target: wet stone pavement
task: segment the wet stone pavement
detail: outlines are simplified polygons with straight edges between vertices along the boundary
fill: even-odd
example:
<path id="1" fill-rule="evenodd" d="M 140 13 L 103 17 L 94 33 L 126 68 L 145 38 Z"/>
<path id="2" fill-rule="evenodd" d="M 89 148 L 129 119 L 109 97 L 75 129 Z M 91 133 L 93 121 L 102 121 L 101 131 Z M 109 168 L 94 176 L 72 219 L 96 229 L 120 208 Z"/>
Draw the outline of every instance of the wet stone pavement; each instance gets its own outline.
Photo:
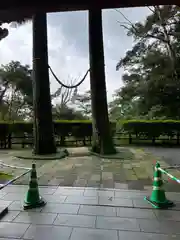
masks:
<path id="1" fill-rule="evenodd" d="M 177 205 L 170 210 L 158 210 L 154 209 L 143 199 L 145 195 L 151 194 L 146 191 L 125 190 L 115 189 L 82 188 L 62 187 L 41 187 L 40 192 L 47 202 L 46 206 L 42 208 L 26 211 L 22 209 L 23 200 L 29 186 L 20 186 L 9 186 L 0 191 L 0 206 L 9 206 L 9 213 L 0 220 L 0 240 L 26 239 L 43 240 L 79 240 L 81 239 L 92 240 L 167 240 L 180 239 L 180 193 L 167 193 L 168 198 L 175 201 Z"/>
<path id="2" fill-rule="evenodd" d="M 119 189 L 140 190 L 147 190 L 151 188 L 152 184 L 153 168 L 154 159 L 159 160 L 162 167 L 166 167 L 169 166 L 167 162 L 161 159 L 159 159 L 150 154 L 149 154 L 138 148 L 123 148 L 123 151 L 127 151 L 123 159 L 105 159 L 94 156 L 87 156 L 88 149 L 75 148 L 68 150 L 72 152 L 72 156 L 58 160 L 37 160 L 36 163 L 39 185 L 44 186 L 60 186 L 83 187 L 113 188 Z M 3 154 L 0 152 L 0 160 L 7 164 L 18 166 L 31 167 L 32 160 L 24 160 L 13 157 L 14 152 L 13 150 Z M 12 168 L 6 167 L 8 168 L 1 168 L 0 171 L 17 176 L 23 173 L 25 170 Z M 180 186 L 174 182 L 166 182 L 165 187 L 167 191 L 176 192 L 180 192 Z M 29 184 L 29 174 L 17 180 L 14 184 Z M 180 179 L 180 171 L 172 170 L 174 171 L 169 172 Z M 74 151 L 82 152 L 86 156 L 73 156 Z"/>

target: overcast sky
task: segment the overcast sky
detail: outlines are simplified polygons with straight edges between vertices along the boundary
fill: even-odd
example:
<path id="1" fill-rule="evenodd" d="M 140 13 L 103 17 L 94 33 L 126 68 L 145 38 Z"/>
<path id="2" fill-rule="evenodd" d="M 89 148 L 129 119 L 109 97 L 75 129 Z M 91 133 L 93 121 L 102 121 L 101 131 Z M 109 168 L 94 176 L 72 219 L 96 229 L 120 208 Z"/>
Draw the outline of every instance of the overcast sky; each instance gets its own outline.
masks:
<path id="1" fill-rule="evenodd" d="M 48 39 L 49 63 L 59 79 L 66 83 L 68 79 L 73 78 L 80 80 L 89 67 L 88 40 L 88 11 L 82 11 L 80 12 L 74 12 L 52 13 L 48 14 Z M 119 59 L 124 56 L 124 55 L 127 50 L 132 48 L 133 40 L 131 37 L 127 37 L 125 30 L 118 25 L 117 21 L 125 21 L 121 15 L 113 9 L 108 10 L 103 10 L 103 23 L 104 45 L 106 72 L 106 79 L 108 99 L 111 100 L 114 91 L 122 86 L 121 76 L 123 73 L 123 69 L 117 72 L 116 71 L 116 65 Z M 12 60 L 18 60 L 23 64 L 27 64 L 31 65 L 32 61 L 32 23 L 28 23 L 15 29 L 10 28 L 10 33 L 8 37 L 0 41 L 0 64 L 4 64 L 8 63 Z M 134 23 L 138 21 L 143 21 L 149 13 L 148 8 L 130 8 L 120 10 L 126 17 Z M 89 76 L 80 87 L 79 90 L 80 94 L 89 89 Z M 51 90 L 53 92 L 57 89 L 58 85 L 50 74 Z"/>

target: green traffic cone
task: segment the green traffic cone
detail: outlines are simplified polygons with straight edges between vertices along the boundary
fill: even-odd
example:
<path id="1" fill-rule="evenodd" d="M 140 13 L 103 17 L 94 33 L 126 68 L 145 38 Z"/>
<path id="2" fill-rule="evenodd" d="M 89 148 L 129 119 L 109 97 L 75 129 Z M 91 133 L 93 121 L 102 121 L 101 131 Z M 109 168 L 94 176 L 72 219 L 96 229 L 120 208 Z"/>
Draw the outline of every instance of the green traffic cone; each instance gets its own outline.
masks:
<path id="1" fill-rule="evenodd" d="M 174 203 L 166 199 L 165 190 L 164 192 L 163 185 L 162 174 L 160 170 L 158 169 L 160 166 L 161 165 L 157 162 L 155 167 L 154 172 L 153 189 L 150 197 L 145 197 L 145 201 L 146 200 L 155 208 L 162 209 L 166 209 L 173 206 L 174 204 Z"/>
<path id="2" fill-rule="evenodd" d="M 38 184 L 37 180 L 36 165 L 34 164 L 32 164 L 31 176 L 30 177 L 29 188 L 27 193 L 25 197 L 24 204 L 24 210 L 29 209 L 40 207 L 44 206 L 46 203 L 39 194 Z"/>

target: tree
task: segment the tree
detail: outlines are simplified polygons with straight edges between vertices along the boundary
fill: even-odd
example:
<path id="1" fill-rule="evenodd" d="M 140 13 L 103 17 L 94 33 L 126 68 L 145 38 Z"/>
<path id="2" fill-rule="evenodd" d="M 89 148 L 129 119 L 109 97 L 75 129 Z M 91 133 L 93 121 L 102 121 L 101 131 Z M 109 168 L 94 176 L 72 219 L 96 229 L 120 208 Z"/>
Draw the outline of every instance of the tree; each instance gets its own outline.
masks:
<path id="1" fill-rule="evenodd" d="M 80 94 L 76 96 L 76 98 L 75 102 L 78 108 L 82 113 L 82 114 L 88 118 L 91 118 L 92 117 L 91 104 L 91 94 L 90 90 L 81 95 Z"/>
<path id="2" fill-rule="evenodd" d="M 1 115 L 1 119 L 4 120 L 11 120 L 24 119 L 24 117 L 30 114 L 32 110 L 32 86 L 31 71 L 32 71 L 28 65 L 23 66 L 17 61 L 13 61 L 6 65 L 2 65 L 0 69 L 0 99 Z"/>
<path id="3" fill-rule="evenodd" d="M 55 120 L 83 120 L 87 118 L 81 113 L 82 112 L 69 107 L 66 105 L 57 104 L 52 108 L 53 118 Z"/>
<path id="4" fill-rule="evenodd" d="M 50 88 L 48 66 L 48 61 L 47 38 L 47 24 L 46 13 L 39 13 L 33 16 L 33 76 L 33 95 L 34 117 L 34 153 L 43 155 L 55 153 L 56 149 L 54 138 L 54 133 L 52 119 L 52 112 L 51 101 Z"/>
<path id="5" fill-rule="evenodd" d="M 151 11 L 151 14 L 147 17 L 145 22 L 143 23 L 139 22 L 135 24 L 132 23 L 123 15 L 127 22 L 122 24 L 120 22 L 120 26 L 124 27 L 127 31 L 127 35 L 133 37 L 135 41 L 139 40 L 138 41 L 135 45 L 132 51 L 128 51 L 129 55 L 133 55 L 134 51 L 135 53 L 137 49 L 141 45 L 143 49 L 144 43 L 148 43 L 148 47 L 151 48 L 151 47 L 161 45 L 160 47 L 164 49 L 165 48 L 171 60 L 171 63 L 175 64 L 174 63 L 176 56 L 175 57 L 175 52 L 172 46 L 171 46 L 173 38 L 171 37 L 180 37 L 179 28 L 179 21 L 180 17 L 179 12 L 180 8 L 178 6 L 172 5 L 166 5 L 164 6 L 155 6 L 148 9 Z M 117 69 L 120 63 L 121 66 L 121 62 L 117 65 Z"/>
<path id="6" fill-rule="evenodd" d="M 34 153 L 37 154 L 42 154 L 40 155 L 55 153 L 56 149 L 54 138 L 52 119 L 51 98 L 50 93 L 49 80 L 48 63 L 47 40 L 47 26 L 46 13 L 39 13 L 34 15 L 32 19 L 33 19 L 33 95 L 34 117 Z M 0 39 L 8 35 L 7 29 L 0 28 Z M 25 21 L 25 19 L 18 19 L 20 23 Z"/>
<path id="7" fill-rule="evenodd" d="M 115 97 L 114 100 L 109 103 L 109 111 L 110 119 L 114 121 L 116 121 L 124 119 L 124 120 L 127 119 L 127 120 L 131 119 L 135 119 L 140 117 L 138 109 L 138 102 L 137 98 L 136 100 L 134 99 L 129 101 L 125 100 L 119 96 L 119 94 L 120 90 L 117 90 L 117 92 L 114 97 Z"/>
<path id="8" fill-rule="evenodd" d="M 0 41 L 5 38 L 9 35 L 9 31 L 8 29 L 3 27 L 3 23 L 13 24 L 14 26 L 18 26 L 23 24 L 31 19 L 31 15 L 30 17 L 29 14 L 25 14 L 25 15 L 21 12 L 20 12 L 17 14 L 9 14 L 9 12 L 1 12 L 0 23 Z"/>
<path id="9" fill-rule="evenodd" d="M 23 65 L 17 61 L 12 61 L 6 65 L 2 65 L 0 68 L 0 92 L 1 120 L 20 120 L 29 119 L 33 119 L 33 104 L 32 81 L 32 69 L 27 65 Z M 57 105 L 55 107 L 53 104 L 53 117 L 56 119 L 71 119 L 84 119 L 83 115 L 79 112 L 72 109 L 67 106 L 71 101 L 73 93 L 73 89 L 68 89 L 61 86 L 51 95 L 51 100 L 56 100 Z M 73 84 L 72 80 L 70 84 Z"/>
<path id="10" fill-rule="evenodd" d="M 110 125 L 108 115 L 106 88 L 105 78 L 104 61 L 103 37 L 102 30 L 102 13 L 100 8 L 95 10 L 89 10 L 89 38 L 90 72 L 91 99 L 92 109 L 93 136 L 92 151 L 103 154 L 111 154 L 115 153 L 115 149 L 113 143 L 112 137 L 110 133 Z"/>
<path id="11" fill-rule="evenodd" d="M 0 40 L 1 40 L 6 37 L 8 36 L 8 30 L 5 28 L 0 27 Z M 0 25 L 1 27 L 1 23 Z"/>
<path id="12" fill-rule="evenodd" d="M 138 100 L 138 111 L 140 116 L 145 116 L 148 118 L 162 118 L 162 117 L 179 119 L 180 113 L 179 109 L 180 105 L 179 101 L 180 85 L 179 77 L 180 71 L 179 66 L 180 54 L 180 46 L 179 42 L 180 38 L 180 29 L 179 25 L 180 21 L 179 8 L 175 6 L 165 6 L 159 7 L 155 6 L 154 9 L 150 8 L 151 12 L 144 23 L 135 23 L 137 24 L 128 23 L 128 27 L 125 26 L 128 30 L 127 34 L 134 37 L 135 43 L 134 47 L 126 53 L 126 56 L 117 63 L 117 70 L 121 67 L 125 68 L 125 73 L 123 76 L 123 80 L 125 85 L 119 92 L 119 96 L 125 101 L 133 101 L 134 99 Z"/>
<path id="13" fill-rule="evenodd" d="M 58 105 L 61 106 L 66 106 L 70 103 L 71 103 L 74 96 L 74 90 L 73 86 L 75 85 L 75 80 L 71 79 L 70 78 L 70 82 L 68 79 L 66 84 L 62 83 L 65 85 L 63 86 L 61 83 L 62 82 L 58 80 L 58 82 L 60 85 L 60 86 L 52 95 L 51 93 L 51 98 L 58 101 Z M 57 75 L 56 78 L 54 79 L 57 79 Z M 69 87 L 64 87 L 67 86 Z"/>

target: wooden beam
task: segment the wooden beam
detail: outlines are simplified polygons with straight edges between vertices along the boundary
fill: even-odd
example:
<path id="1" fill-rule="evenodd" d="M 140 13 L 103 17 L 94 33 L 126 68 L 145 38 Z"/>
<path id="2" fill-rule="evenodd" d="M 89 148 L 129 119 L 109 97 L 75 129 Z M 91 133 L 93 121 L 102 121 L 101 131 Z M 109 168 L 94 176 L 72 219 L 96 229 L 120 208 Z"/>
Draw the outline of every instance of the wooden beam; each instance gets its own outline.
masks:
<path id="1" fill-rule="evenodd" d="M 10 0 L 8 1 L 3 1 L 0 5 L 0 22 L 9 22 L 24 18 L 28 18 L 38 12 L 52 12 L 67 11 L 71 11 L 86 10 L 96 8 L 104 9 L 113 8 L 138 7 L 157 5 L 163 5 L 165 1 L 161 0 L 149 0 L 145 2 L 148 2 L 144 4 L 142 0 L 105 0 L 107 1 L 102 0 L 96 1 L 98 0 L 87 0 L 83 2 L 81 1 L 83 0 L 58 0 L 60 1 L 54 0 L 46 1 L 42 4 L 41 2 L 37 1 L 26 1 L 20 0 L 18 1 Z M 171 4 L 175 4 L 174 0 Z"/>

